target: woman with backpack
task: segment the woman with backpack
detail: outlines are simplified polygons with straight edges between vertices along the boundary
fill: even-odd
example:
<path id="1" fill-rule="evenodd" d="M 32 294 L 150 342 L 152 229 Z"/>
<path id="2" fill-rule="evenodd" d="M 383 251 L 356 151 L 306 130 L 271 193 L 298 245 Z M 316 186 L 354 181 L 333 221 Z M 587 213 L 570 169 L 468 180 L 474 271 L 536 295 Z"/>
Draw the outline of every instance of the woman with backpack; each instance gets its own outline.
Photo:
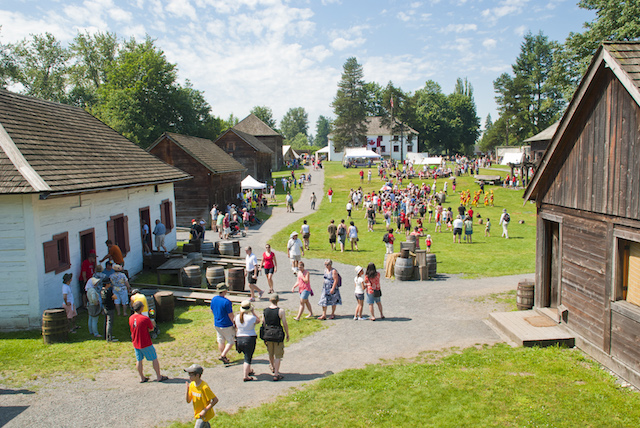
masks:
<path id="1" fill-rule="evenodd" d="M 284 340 L 289 341 L 289 332 L 284 309 L 278 307 L 279 299 L 278 294 L 273 294 L 270 298 L 270 304 L 268 308 L 264 309 L 264 322 L 260 332 L 260 338 L 264 341 L 268 351 L 268 356 L 270 364 L 270 368 L 273 374 L 273 381 L 278 381 L 284 378 L 279 371 L 282 358 L 284 354 Z"/>
<path id="2" fill-rule="evenodd" d="M 336 306 L 342 304 L 339 288 L 341 285 L 341 278 L 336 269 L 332 268 L 332 260 L 328 259 L 324 262 L 325 267 L 324 278 L 322 293 L 318 304 L 322 307 L 322 315 L 318 319 L 323 320 L 327 319 L 326 311 L 328 306 L 332 306 L 332 312 L 328 319 L 335 319 Z"/>

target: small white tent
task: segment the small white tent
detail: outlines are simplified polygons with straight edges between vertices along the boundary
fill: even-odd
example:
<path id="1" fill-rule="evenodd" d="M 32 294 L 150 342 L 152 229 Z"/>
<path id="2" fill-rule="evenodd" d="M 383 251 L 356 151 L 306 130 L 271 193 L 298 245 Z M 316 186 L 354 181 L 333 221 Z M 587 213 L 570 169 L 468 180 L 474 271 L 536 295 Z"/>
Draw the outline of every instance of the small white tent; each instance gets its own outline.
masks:
<path id="1" fill-rule="evenodd" d="M 253 178 L 250 174 L 243 181 L 242 179 L 241 186 L 242 190 L 249 189 L 264 189 L 267 187 L 266 183 L 262 183 Z"/>
<path id="2" fill-rule="evenodd" d="M 510 163 L 518 164 L 522 163 L 524 153 L 505 153 L 502 159 L 501 165 L 507 165 Z"/>
<path id="3" fill-rule="evenodd" d="M 380 155 L 368 149 L 362 147 L 360 148 L 349 148 L 345 149 L 344 159 L 354 158 L 377 159 L 381 158 Z"/>

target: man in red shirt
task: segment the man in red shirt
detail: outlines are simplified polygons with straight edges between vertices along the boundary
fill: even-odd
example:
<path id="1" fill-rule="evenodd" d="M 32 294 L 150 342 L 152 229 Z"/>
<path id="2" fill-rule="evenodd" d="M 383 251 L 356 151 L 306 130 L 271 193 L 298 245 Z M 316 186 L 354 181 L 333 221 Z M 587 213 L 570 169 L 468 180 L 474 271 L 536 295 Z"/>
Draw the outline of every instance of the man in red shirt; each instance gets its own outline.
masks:
<path id="1" fill-rule="evenodd" d="M 361 169 L 359 173 L 360 177 L 360 182 L 363 183 L 364 171 Z"/>
<path id="2" fill-rule="evenodd" d="M 87 291 L 85 287 L 88 280 L 92 278 L 95 272 L 96 260 L 96 251 L 91 249 L 87 259 L 83 260 L 81 264 L 81 271 L 79 277 L 81 287 L 80 287 L 82 291 Z M 87 305 L 87 295 L 83 292 L 82 294 L 83 298 L 83 302 L 86 307 Z"/>
<path id="3" fill-rule="evenodd" d="M 143 366 L 143 357 L 151 361 L 157 376 L 157 382 L 163 382 L 169 378 L 161 374 L 156 352 L 151 340 L 150 333 L 154 328 L 153 324 L 150 318 L 141 314 L 144 304 L 140 301 L 136 301 L 133 306 L 135 313 L 129 318 L 129 322 L 133 346 L 134 346 L 136 358 L 136 367 L 140 376 L 140 383 L 148 382 L 149 378 L 144 375 Z"/>

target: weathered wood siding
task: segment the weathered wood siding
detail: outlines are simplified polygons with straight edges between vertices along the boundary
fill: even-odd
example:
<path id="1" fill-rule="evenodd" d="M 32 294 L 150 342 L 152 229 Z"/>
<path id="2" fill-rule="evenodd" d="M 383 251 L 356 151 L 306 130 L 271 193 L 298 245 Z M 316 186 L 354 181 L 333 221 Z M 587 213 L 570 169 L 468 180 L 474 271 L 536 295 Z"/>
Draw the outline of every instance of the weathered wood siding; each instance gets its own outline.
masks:
<path id="1" fill-rule="evenodd" d="M 640 211 L 640 108 L 609 69 L 601 69 L 572 124 L 562 137 L 561 143 L 564 149 L 558 159 L 550 176 L 555 178 L 546 185 L 542 202 L 582 210 L 628 218 L 637 218 Z"/>
<path id="2" fill-rule="evenodd" d="M 275 153 L 272 157 L 272 171 L 279 171 L 284 163 L 282 145 L 283 147 L 283 137 L 279 136 L 257 136 L 255 137 L 263 143 Z"/>
<path id="3" fill-rule="evenodd" d="M 237 161 L 247 168 L 246 174 L 251 175 L 259 181 L 264 182 L 271 179 L 271 153 L 265 153 L 257 151 L 250 145 L 237 135 L 232 132 L 228 132 L 222 137 L 214 142 L 221 148 L 230 155 Z"/>
<path id="4" fill-rule="evenodd" d="M 224 207 L 228 203 L 236 203 L 236 196 L 241 190 L 242 173 L 238 172 L 219 174 L 213 173 L 179 146 L 165 138 L 152 148 L 150 152 L 167 163 L 181 169 L 191 175 L 192 179 L 175 183 L 176 221 L 177 226 L 190 226 L 192 219 L 204 219 L 208 222 L 210 209 L 214 203 Z"/>

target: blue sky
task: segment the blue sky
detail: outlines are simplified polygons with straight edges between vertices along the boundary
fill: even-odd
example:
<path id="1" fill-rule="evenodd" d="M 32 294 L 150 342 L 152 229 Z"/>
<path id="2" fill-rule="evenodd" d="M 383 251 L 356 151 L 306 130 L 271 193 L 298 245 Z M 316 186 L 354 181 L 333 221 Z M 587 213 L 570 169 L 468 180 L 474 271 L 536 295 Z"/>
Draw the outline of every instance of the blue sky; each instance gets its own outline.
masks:
<path id="1" fill-rule="evenodd" d="M 121 37 L 135 37 L 141 41 L 148 33 L 165 53 L 169 61 L 178 64 L 180 80 L 189 79 L 197 89 L 202 90 L 215 115 L 226 118 L 232 113 L 242 120 L 254 105 L 270 106 L 278 123 L 289 108 L 304 107 L 309 114 L 310 132 L 315 134 L 315 121 L 319 115 L 334 116 L 330 106 L 346 59 L 354 55 L 363 66 L 365 80 L 385 85 L 389 80 L 407 92 L 422 88 L 427 80 L 437 81 L 446 93 L 452 92 L 457 77 L 467 78 L 474 87 L 478 113 L 483 124 L 488 113 L 497 118 L 492 82 L 503 72 L 509 72 L 518 54 L 524 33 L 542 31 L 549 39 L 563 42 L 569 33 L 583 31 L 583 23 L 594 19 L 595 13 L 577 8 L 577 0 L 433 0 L 411 1 L 377 0 L 117 0 L 54 1 L 2 0 L 0 4 L 0 42 L 15 42 L 31 35 L 49 31 L 65 44 L 70 42 L 77 32 L 114 32 Z"/>

